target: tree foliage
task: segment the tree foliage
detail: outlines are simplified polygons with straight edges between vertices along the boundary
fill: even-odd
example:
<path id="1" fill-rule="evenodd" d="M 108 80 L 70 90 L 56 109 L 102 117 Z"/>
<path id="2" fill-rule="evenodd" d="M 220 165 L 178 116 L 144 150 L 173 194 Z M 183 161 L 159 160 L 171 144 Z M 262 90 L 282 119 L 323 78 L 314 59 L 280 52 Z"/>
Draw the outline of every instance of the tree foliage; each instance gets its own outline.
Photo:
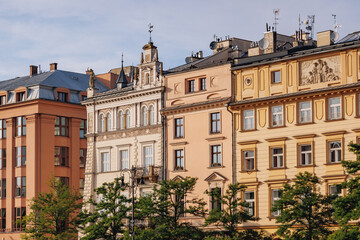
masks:
<path id="1" fill-rule="evenodd" d="M 30 205 L 31 212 L 26 216 L 26 224 L 25 235 L 21 237 L 24 239 L 35 239 L 39 240 L 52 239 L 60 240 L 65 239 L 77 239 L 76 221 L 78 218 L 77 212 L 82 208 L 81 197 L 78 191 L 75 191 L 53 177 L 49 182 L 50 191 L 39 193 L 36 197 L 31 200 Z"/>
<path id="2" fill-rule="evenodd" d="M 121 193 L 126 189 L 121 186 L 121 178 L 115 178 L 113 182 L 105 183 L 100 187 L 95 190 L 96 195 L 100 196 L 101 200 L 97 202 L 91 198 L 88 204 L 92 205 L 95 210 L 91 212 L 84 210 L 80 212 L 80 216 L 79 227 L 82 231 L 83 235 L 81 239 L 87 240 L 104 239 L 109 239 L 113 240 L 118 239 L 120 235 L 126 231 L 126 222 L 130 208 L 130 200 Z"/>
<path id="3" fill-rule="evenodd" d="M 298 239 L 315 240 L 326 239 L 331 232 L 331 231 L 328 227 L 335 222 L 333 218 L 333 209 L 331 205 L 334 198 L 335 197 L 330 195 L 326 196 L 322 195 L 319 188 L 320 181 L 318 177 L 307 172 L 297 175 L 293 185 L 286 183 L 282 191 L 282 194 L 279 200 L 275 202 L 272 211 L 276 211 L 281 210 L 281 214 L 276 218 L 276 222 L 281 224 L 277 230 L 277 234 L 286 239 Z"/>
<path id="4" fill-rule="evenodd" d="M 180 217 L 184 215 L 201 216 L 205 216 L 205 209 L 204 211 L 205 202 L 202 200 L 190 195 L 194 189 L 197 179 L 188 177 L 184 179 L 167 180 L 161 181 L 158 185 L 153 188 L 153 193 L 147 196 L 140 198 L 137 204 L 138 211 L 137 216 L 138 219 L 146 219 L 149 223 L 148 228 L 144 229 L 138 228 L 136 232 L 136 239 L 165 239 L 169 240 L 174 239 L 202 239 L 203 235 L 200 229 L 185 222 L 180 222 Z"/>
<path id="5" fill-rule="evenodd" d="M 206 226 L 211 224 L 218 226 L 225 229 L 224 234 L 230 237 L 234 237 L 239 235 L 236 229 L 238 224 L 246 222 L 250 220 L 255 220 L 253 216 L 250 216 L 246 208 L 248 206 L 246 202 L 241 200 L 240 194 L 244 192 L 247 187 L 238 183 L 230 184 L 224 195 L 221 195 L 221 191 L 205 191 L 213 200 L 220 204 L 221 207 L 216 208 L 211 210 L 208 217 L 206 218 L 205 223 Z"/>
<path id="6" fill-rule="evenodd" d="M 347 194 L 344 196 L 336 199 L 333 204 L 335 211 L 334 215 L 336 220 L 339 222 L 340 226 L 338 230 L 333 234 L 331 235 L 330 239 L 355 239 L 360 239 L 360 222 L 358 221 L 360 218 L 360 175 L 354 175 L 359 173 L 360 167 L 360 144 L 349 143 L 349 150 L 357 156 L 355 161 L 342 161 L 342 164 L 346 171 L 351 177 L 342 184 L 342 188 L 347 189 Z M 348 224 L 352 221 L 357 221 L 357 224 Z"/>

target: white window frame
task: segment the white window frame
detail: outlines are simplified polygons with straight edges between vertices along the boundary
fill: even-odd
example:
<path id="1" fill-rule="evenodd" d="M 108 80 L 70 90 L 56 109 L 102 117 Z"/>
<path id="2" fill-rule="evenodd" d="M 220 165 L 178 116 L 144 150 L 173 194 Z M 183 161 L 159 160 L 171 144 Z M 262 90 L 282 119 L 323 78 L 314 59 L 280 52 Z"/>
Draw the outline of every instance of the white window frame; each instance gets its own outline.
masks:
<path id="1" fill-rule="evenodd" d="M 150 105 L 149 108 L 149 114 L 148 112 L 149 116 L 149 125 L 154 125 L 155 123 L 155 107 L 152 105 Z"/>
<path id="2" fill-rule="evenodd" d="M 342 195 L 342 191 L 341 184 L 335 184 L 327 186 L 329 187 L 329 195 L 333 195 L 340 196 Z M 338 189 L 340 186 L 340 190 L 338 193 Z"/>
<path id="3" fill-rule="evenodd" d="M 281 196 L 280 191 L 281 193 L 281 189 L 271 189 L 271 195 L 272 205 L 270 206 L 274 206 L 275 202 L 280 199 Z M 276 217 L 280 215 L 281 214 L 281 210 L 278 210 L 274 212 L 271 212 L 271 215 L 274 217 Z M 274 197 L 274 193 L 277 192 L 278 196 L 276 197 Z"/>
<path id="4" fill-rule="evenodd" d="M 335 141 L 329 141 L 328 143 L 329 153 L 329 163 L 339 163 L 341 162 L 342 154 L 342 141 L 338 140 L 333 140 Z M 332 144 L 336 144 L 334 143 L 340 143 L 340 147 L 331 147 Z M 334 155 L 335 159 L 332 159 L 332 154 L 334 151 Z M 340 160 L 339 158 L 340 155 Z"/>
<path id="5" fill-rule="evenodd" d="M 245 191 L 244 194 L 244 200 L 249 206 L 244 209 L 249 213 L 250 216 L 255 216 L 255 191 L 251 190 L 253 191 Z M 253 194 L 253 198 L 249 198 L 251 197 L 251 193 Z"/>
<path id="6" fill-rule="evenodd" d="M 300 144 L 299 147 L 299 165 L 301 166 L 305 166 L 312 165 L 312 145 L 310 144 Z M 306 146 L 310 146 L 310 150 L 301 150 L 303 149 L 301 148 Z M 305 163 L 302 162 L 303 158 L 304 155 Z"/>
<path id="7" fill-rule="evenodd" d="M 283 110 L 283 105 L 278 105 L 274 106 L 271 106 L 271 125 L 272 127 L 276 127 L 283 126 L 284 124 L 284 120 L 283 115 L 284 117 Z M 275 110 L 278 108 L 282 108 L 281 109 L 280 111 Z"/>
<path id="8" fill-rule="evenodd" d="M 179 171 L 183 171 L 185 169 L 184 166 L 184 161 L 185 153 L 184 149 L 175 149 L 174 152 L 174 170 L 177 171 L 175 170 Z M 182 160 L 179 166 L 177 163 L 177 159 L 178 161 L 177 154 L 178 151 L 181 152 L 181 155 L 180 158 Z"/>
<path id="9" fill-rule="evenodd" d="M 105 132 L 105 117 L 103 113 L 102 112 L 99 116 L 99 129 L 100 131 L 98 132 Z"/>
<path id="10" fill-rule="evenodd" d="M 299 123 L 308 123 L 312 122 L 312 105 L 311 101 L 305 101 L 303 102 L 299 102 Z M 305 104 L 309 104 L 309 106 L 304 106 Z"/>
<path id="11" fill-rule="evenodd" d="M 107 120 L 106 127 L 106 131 L 111 131 L 112 129 L 112 115 L 111 113 L 107 113 L 106 116 L 106 122 Z"/>
<path id="12" fill-rule="evenodd" d="M 271 150 L 271 167 L 274 168 L 283 168 L 284 166 L 284 147 L 272 147 Z M 277 149 L 281 149 L 282 151 L 282 153 L 276 153 L 275 155 L 274 150 Z M 275 167 L 275 162 L 277 163 Z M 280 163 L 282 164 L 279 164 Z"/>
<path id="13" fill-rule="evenodd" d="M 129 150 L 127 149 L 122 149 L 119 151 L 120 161 L 120 169 L 122 170 L 129 169 Z M 123 153 L 126 153 L 126 156 L 124 157 Z"/>
<path id="14" fill-rule="evenodd" d="M 126 109 L 125 112 L 125 123 L 124 127 L 127 129 L 131 127 L 131 113 L 130 109 Z"/>
<path id="15" fill-rule="evenodd" d="M 144 169 L 144 173 L 147 174 L 149 173 L 149 167 L 151 166 L 155 166 L 155 141 L 149 141 L 151 142 L 147 142 L 141 143 L 141 148 L 142 154 L 141 152 L 142 160 L 142 166 Z M 147 156 L 145 150 L 146 148 L 150 148 L 151 150 L 151 154 L 150 152 Z M 151 164 L 147 163 L 146 159 L 148 158 L 151 159 Z"/>
<path id="16" fill-rule="evenodd" d="M 119 129 L 121 130 L 125 128 L 124 119 L 124 113 L 121 109 L 118 113 L 119 123 Z"/>
<path id="17" fill-rule="evenodd" d="M 328 98 L 328 119 L 331 120 L 341 119 L 342 115 L 341 102 L 341 98 L 340 96 L 338 97 Z M 337 103 L 330 103 L 334 100 L 335 100 L 337 99 L 340 101 Z"/>
<path id="18" fill-rule="evenodd" d="M 145 106 L 144 105 L 141 109 L 141 125 L 143 126 L 147 126 L 148 124 L 148 108 Z"/>
<path id="19" fill-rule="evenodd" d="M 255 169 L 255 151 L 253 150 L 243 150 L 243 170 L 246 171 L 254 171 Z M 246 156 L 248 152 L 252 152 L 252 156 Z M 252 165 L 252 169 L 251 169 L 247 166 L 251 166 Z M 249 164 L 246 163 L 249 162 Z M 252 164 L 251 163 L 252 161 Z"/>
<path id="20" fill-rule="evenodd" d="M 255 110 L 253 109 L 246 109 L 248 110 L 243 110 L 243 130 L 251 130 L 255 129 Z M 252 115 L 247 115 L 247 113 L 252 113 Z"/>

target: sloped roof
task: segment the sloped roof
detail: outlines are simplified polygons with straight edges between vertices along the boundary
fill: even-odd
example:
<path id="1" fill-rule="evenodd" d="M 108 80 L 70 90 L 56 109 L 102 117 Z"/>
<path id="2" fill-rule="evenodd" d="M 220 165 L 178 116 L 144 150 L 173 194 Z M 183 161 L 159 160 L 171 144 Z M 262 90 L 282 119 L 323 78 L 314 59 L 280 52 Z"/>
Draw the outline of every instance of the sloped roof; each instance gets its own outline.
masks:
<path id="1" fill-rule="evenodd" d="M 360 31 L 356 31 L 358 32 L 354 32 L 347 35 L 343 38 L 338 41 L 337 43 L 342 43 L 354 41 L 360 40 Z"/>

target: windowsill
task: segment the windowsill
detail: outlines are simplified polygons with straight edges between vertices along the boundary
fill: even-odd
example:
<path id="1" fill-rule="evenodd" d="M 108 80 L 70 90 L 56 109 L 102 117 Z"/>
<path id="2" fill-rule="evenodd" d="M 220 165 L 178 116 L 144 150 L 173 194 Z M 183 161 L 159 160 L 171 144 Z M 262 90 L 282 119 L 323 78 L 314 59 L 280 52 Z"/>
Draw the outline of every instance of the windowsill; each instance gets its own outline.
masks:
<path id="1" fill-rule="evenodd" d="M 176 140 L 180 139 L 184 139 L 184 136 L 180 136 L 182 137 L 175 137 L 172 139 Z"/>
<path id="2" fill-rule="evenodd" d="M 85 167 L 80 167 L 80 169 L 85 169 Z"/>
<path id="3" fill-rule="evenodd" d="M 283 170 L 288 168 L 286 167 L 283 167 L 279 168 L 268 168 L 267 170 L 273 171 L 274 170 Z"/>
<path id="4" fill-rule="evenodd" d="M 206 167 L 209 169 L 214 169 L 223 168 L 226 166 L 221 165 L 219 166 L 214 166 Z"/>
<path id="5" fill-rule="evenodd" d="M 56 165 L 53 166 L 58 167 L 64 167 L 69 168 L 69 166 Z"/>
<path id="6" fill-rule="evenodd" d="M 260 170 L 255 169 L 257 170 L 244 170 L 238 171 L 241 173 L 250 173 L 257 172 Z"/>
<path id="7" fill-rule="evenodd" d="M 22 135 L 18 136 L 15 136 L 15 138 L 19 138 L 26 137 L 26 135 Z"/>
<path id="8" fill-rule="evenodd" d="M 257 131 L 257 129 L 253 129 L 245 130 L 241 129 L 243 130 L 240 130 L 240 132 L 250 132 Z"/>
<path id="9" fill-rule="evenodd" d="M 280 82 L 271 82 L 272 85 L 280 85 L 281 84 L 281 80 Z"/>
<path id="10" fill-rule="evenodd" d="M 26 196 L 16 196 L 13 198 L 26 198 Z"/>
<path id="11" fill-rule="evenodd" d="M 341 165 L 341 162 L 330 163 L 328 162 L 323 165 Z"/>
<path id="12" fill-rule="evenodd" d="M 15 166 L 15 168 L 25 168 L 26 166 L 27 165 L 24 165 L 20 166 Z"/>
<path id="13" fill-rule="evenodd" d="M 208 134 L 212 135 L 221 134 L 221 131 L 217 132 L 211 132 Z"/>
<path id="14" fill-rule="evenodd" d="M 316 167 L 316 165 L 312 164 L 308 165 L 298 165 L 294 167 L 297 168 L 303 168 L 312 167 Z"/>
<path id="15" fill-rule="evenodd" d="M 175 169 L 171 172 L 187 172 L 187 170 L 185 169 Z"/>
<path id="16" fill-rule="evenodd" d="M 57 135 L 53 135 L 56 137 L 64 137 L 69 138 L 69 136 Z"/>
<path id="17" fill-rule="evenodd" d="M 323 121 L 325 122 L 332 122 L 344 120 L 343 116 L 342 118 L 336 119 L 327 119 Z"/>
<path id="18" fill-rule="evenodd" d="M 267 128 L 269 129 L 274 129 L 287 127 L 284 125 L 280 126 L 273 126 Z"/>
<path id="19" fill-rule="evenodd" d="M 314 122 L 307 122 L 305 123 L 296 123 L 295 126 L 299 126 L 306 125 L 314 124 Z"/>

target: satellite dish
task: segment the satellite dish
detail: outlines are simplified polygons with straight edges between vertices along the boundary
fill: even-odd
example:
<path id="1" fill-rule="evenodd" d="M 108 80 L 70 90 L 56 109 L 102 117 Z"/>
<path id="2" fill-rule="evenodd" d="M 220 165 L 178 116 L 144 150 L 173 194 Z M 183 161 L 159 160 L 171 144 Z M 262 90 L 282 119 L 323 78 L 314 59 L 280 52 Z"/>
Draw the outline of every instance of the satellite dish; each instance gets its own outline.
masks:
<path id="1" fill-rule="evenodd" d="M 262 50 L 264 50 L 268 48 L 269 46 L 269 40 L 265 38 L 262 38 L 259 42 L 259 48 Z"/>
<path id="2" fill-rule="evenodd" d="M 339 33 L 337 32 L 332 32 L 330 36 L 332 42 L 336 42 L 339 38 Z"/>
<path id="3" fill-rule="evenodd" d="M 191 61 L 191 57 L 186 57 L 185 60 L 186 64 L 190 63 Z"/>
<path id="4" fill-rule="evenodd" d="M 217 46 L 217 43 L 214 41 L 213 40 L 210 44 L 210 48 L 211 50 L 215 50 Z"/>

